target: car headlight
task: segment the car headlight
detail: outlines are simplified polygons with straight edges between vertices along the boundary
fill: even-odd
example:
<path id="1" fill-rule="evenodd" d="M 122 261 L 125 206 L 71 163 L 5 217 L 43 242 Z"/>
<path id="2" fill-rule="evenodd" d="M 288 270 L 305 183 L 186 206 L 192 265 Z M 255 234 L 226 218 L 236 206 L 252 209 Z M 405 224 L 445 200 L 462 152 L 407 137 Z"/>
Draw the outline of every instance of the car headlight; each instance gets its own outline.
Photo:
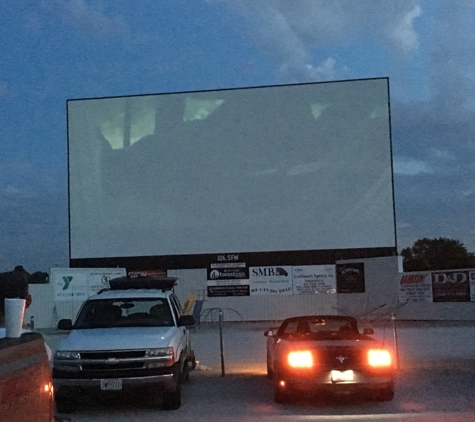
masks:
<path id="1" fill-rule="evenodd" d="M 373 367 L 387 367 L 391 366 L 392 362 L 391 355 L 388 350 L 382 349 L 369 349 L 367 356 L 368 360 L 368 364 Z"/>
<path id="2" fill-rule="evenodd" d="M 57 359 L 72 360 L 76 360 L 80 359 L 80 353 L 76 351 L 63 351 L 59 350 L 57 351 L 56 351 L 54 356 L 56 360 Z"/>
<path id="3" fill-rule="evenodd" d="M 290 367 L 295 368 L 309 368 L 313 367 L 314 363 L 313 357 L 311 351 L 291 351 L 287 357 L 287 361 Z"/>
<path id="4" fill-rule="evenodd" d="M 173 348 L 171 347 L 163 347 L 161 348 L 155 348 L 147 349 L 145 353 L 146 357 L 168 357 L 173 356 Z"/>

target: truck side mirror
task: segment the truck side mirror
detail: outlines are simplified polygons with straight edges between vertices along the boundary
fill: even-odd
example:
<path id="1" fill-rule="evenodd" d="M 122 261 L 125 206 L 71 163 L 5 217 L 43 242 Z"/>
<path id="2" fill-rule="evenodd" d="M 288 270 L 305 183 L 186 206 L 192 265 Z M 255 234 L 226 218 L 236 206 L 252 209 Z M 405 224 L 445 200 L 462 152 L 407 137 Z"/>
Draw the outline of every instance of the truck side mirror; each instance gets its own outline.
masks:
<path id="1" fill-rule="evenodd" d="M 60 319 L 58 323 L 57 328 L 61 330 L 71 330 L 72 328 L 72 320 L 70 319 Z"/>
<path id="2" fill-rule="evenodd" d="M 193 316 L 194 315 L 183 315 L 179 318 L 178 322 L 178 326 L 188 326 L 193 325 L 195 324 L 195 320 Z"/>

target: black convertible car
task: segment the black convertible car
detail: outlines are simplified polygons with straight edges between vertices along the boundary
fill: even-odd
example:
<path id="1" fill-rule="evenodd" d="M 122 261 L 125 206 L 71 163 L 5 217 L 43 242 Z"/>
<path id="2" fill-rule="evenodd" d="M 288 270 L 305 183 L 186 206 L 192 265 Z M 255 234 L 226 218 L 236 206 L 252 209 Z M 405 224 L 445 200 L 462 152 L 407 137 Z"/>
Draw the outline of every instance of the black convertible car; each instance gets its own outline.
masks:
<path id="1" fill-rule="evenodd" d="M 359 332 L 356 319 L 352 317 L 328 315 L 316 315 L 289 318 L 283 321 L 277 330 L 269 329 L 264 334 L 267 338 L 267 375 L 274 380 L 274 400 L 279 403 L 286 401 L 296 394 L 326 392 L 337 394 L 368 393 L 370 399 L 382 401 L 391 401 L 394 395 L 395 369 L 390 352 L 383 344 L 369 336 L 374 333 L 372 329 L 367 328 Z"/>

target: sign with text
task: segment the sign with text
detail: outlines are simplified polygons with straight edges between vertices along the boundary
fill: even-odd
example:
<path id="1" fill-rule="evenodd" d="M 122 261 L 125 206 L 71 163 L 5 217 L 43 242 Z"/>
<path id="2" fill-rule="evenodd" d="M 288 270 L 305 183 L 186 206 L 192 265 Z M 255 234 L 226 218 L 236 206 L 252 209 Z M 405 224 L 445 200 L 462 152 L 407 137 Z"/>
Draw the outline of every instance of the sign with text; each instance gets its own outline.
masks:
<path id="1" fill-rule="evenodd" d="M 125 276 L 126 272 L 125 268 L 51 268 L 50 279 L 53 286 L 55 301 L 83 301 L 103 288 L 109 288 L 109 280 L 119 277 Z"/>
<path id="2" fill-rule="evenodd" d="M 399 302 L 403 303 L 406 302 L 433 302 L 432 291 L 432 281 L 430 273 L 419 273 L 417 274 L 405 274 L 401 276 L 399 283 Z"/>
<path id="3" fill-rule="evenodd" d="M 207 285 L 207 296 L 210 297 L 235 296 L 250 296 L 249 285 L 247 284 L 237 285 L 219 285 L 213 286 Z"/>
<path id="4" fill-rule="evenodd" d="M 452 271 L 442 271 L 432 272 L 432 286 L 433 302 L 469 302 L 471 298 L 469 275 L 470 271 L 468 270 L 458 270 Z"/>
<path id="5" fill-rule="evenodd" d="M 365 281 L 364 262 L 358 262 L 355 263 L 336 264 L 337 282 L 337 293 L 365 293 Z"/>
<path id="6" fill-rule="evenodd" d="M 207 276 L 208 280 L 218 280 L 241 279 L 249 279 L 249 270 L 245 262 L 219 262 L 217 263 L 211 263 L 209 267 L 207 272 Z"/>
<path id="7" fill-rule="evenodd" d="M 269 295 L 292 294 L 292 267 L 288 266 L 267 266 L 263 267 L 250 267 L 249 277 L 250 293 L 252 295 Z"/>
<path id="8" fill-rule="evenodd" d="M 311 266 L 293 266 L 293 294 L 307 294 L 336 293 L 336 288 L 335 265 L 315 265 Z"/>

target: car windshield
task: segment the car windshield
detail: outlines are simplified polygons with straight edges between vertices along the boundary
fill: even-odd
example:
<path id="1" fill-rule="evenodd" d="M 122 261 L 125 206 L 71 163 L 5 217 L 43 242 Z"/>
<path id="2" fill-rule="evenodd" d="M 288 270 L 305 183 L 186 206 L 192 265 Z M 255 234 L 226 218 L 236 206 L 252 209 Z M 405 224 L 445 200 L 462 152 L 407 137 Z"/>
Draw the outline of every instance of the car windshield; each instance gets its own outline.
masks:
<path id="1" fill-rule="evenodd" d="M 345 339 L 358 337 L 360 335 L 355 320 L 351 318 L 337 317 L 304 317 L 302 318 L 294 318 L 284 321 L 282 325 L 279 329 L 279 335 L 284 338 L 307 337 L 318 339 Z"/>
<path id="2" fill-rule="evenodd" d="M 137 299 L 114 299 L 92 300 L 87 301 L 82 308 L 75 324 L 75 329 L 103 328 L 116 327 L 148 327 L 171 326 L 175 325 L 173 319 L 168 301 L 164 299 L 135 298 Z"/>

